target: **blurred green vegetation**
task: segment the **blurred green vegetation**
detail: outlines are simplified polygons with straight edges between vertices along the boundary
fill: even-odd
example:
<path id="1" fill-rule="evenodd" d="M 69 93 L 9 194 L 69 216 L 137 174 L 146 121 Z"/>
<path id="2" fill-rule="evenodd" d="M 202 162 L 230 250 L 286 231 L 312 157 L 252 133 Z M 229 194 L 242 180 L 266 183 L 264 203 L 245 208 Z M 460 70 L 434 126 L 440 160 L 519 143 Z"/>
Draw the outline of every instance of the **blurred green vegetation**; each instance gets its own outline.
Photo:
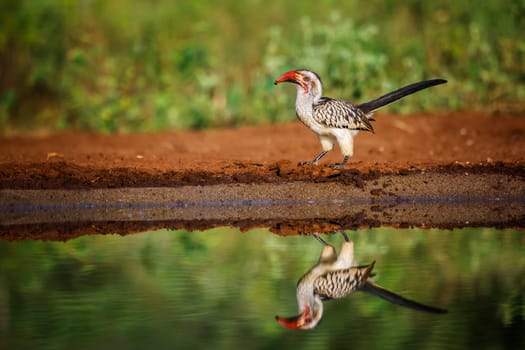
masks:
<path id="1" fill-rule="evenodd" d="M 450 82 L 432 92 L 416 95 L 389 108 L 397 112 L 426 111 L 453 109 L 523 112 L 525 93 L 525 1 L 474 0 L 454 0 L 435 2 L 414 0 L 394 1 L 370 0 L 366 2 L 325 0 L 288 2 L 253 0 L 243 2 L 228 0 L 214 2 L 157 0 L 140 2 L 129 0 L 99 1 L 49 0 L 43 1 L 5 0 L 0 3 L 0 133 L 65 129 L 98 130 L 110 132 L 153 131 L 168 128 L 205 128 L 290 120 L 294 118 L 293 101 L 294 95 L 289 87 L 274 88 L 272 81 L 285 70 L 306 67 L 316 71 L 324 78 L 326 94 L 356 101 L 366 101 L 397 87 L 422 79 L 441 76 Z"/>
<path id="2" fill-rule="evenodd" d="M 274 314 L 291 315 L 297 311 L 295 292 L 297 280 L 317 262 L 321 249 L 319 242 L 309 236 L 279 237 L 261 229 L 243 233 L 231 228 L 220 228 L 203 232 L 161 231 L 125 236 L 110 235 L 86 236 L 66 242 L 27 241 L 16 243 L 0 241 L 0 348 L 27 349 L 142 349 L 146 348 L 229 349 L 270 349 L 281 348 L 310 349 L 347 348 L 349 341 L 355 349 L 521 349 L 525 344 L 525 263 L 523 230 L 465 229 L 451 231 L 381 228 L 347 233 L 354 240 L 357 263 L 369 263 L 376 259 L 375 282 L 409 298 L 449 309 L 448 315 L 430 315 L 408 310 L 363 293 L 357 293 L 345 299 L 325 303 L 325 317 L 317 329 L 310 332 L 292 332 L 281 327 L 274 319 Z M 339 234 L 325 238 L 339 250 L 343 239 Z"/>

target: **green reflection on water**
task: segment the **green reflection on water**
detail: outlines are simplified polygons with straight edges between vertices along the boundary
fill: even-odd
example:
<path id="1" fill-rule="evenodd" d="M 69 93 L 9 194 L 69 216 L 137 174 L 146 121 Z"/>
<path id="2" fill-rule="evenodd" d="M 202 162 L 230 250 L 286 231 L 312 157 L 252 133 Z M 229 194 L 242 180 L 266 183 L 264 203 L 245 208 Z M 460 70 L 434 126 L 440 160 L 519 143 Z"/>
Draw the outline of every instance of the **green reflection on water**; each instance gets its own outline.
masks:
<path id="1" fill-rule="evenodd" d="M 160 231 L 124 236 L 85 236 L 65 243 L 28 241 L 18 243 L 0 242 L 0 347 L 41 349 L 62 348 L 92 349 L 185 348 L 300 348 L 304 349 L 346 347 L 371 349 L 424 348 L 524 348 L 525 284 L 525 232 L 516 230 L 466 229 L 452 231 L 375 229 L 348 233 L 355 243 L 355 253 L 359 264 L 376 260 L 376 283 L 407 297 L 432 305 L 449 308 L 448 315 L 429 315 L 398 307 L 363 293 L 357 293 L 344 300 L 326 302 L 324 320 L 316 330 L 295 332 L 281 328 L 274 320 L 274 314 L 293 314 L 297 311 L 295 289 L 297 281 L 317 260 L 322 245 L 311 237 L 278 237 L 263 229 L 242 233 L 235 229 L 220 228 L 202 232 Z M 339 234 L 326 238 L 338 248 L 343 240 Z"/>

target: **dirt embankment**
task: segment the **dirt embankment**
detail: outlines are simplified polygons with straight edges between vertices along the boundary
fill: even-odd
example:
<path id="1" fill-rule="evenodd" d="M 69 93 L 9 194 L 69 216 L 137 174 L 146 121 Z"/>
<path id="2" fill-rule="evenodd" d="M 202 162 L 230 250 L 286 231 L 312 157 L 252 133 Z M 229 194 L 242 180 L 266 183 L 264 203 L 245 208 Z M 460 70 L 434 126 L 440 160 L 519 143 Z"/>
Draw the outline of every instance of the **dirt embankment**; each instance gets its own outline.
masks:
<path id="1" fill-rule="evenodd" d="M 311 159 L 320 152 L 320 146 L 314 134 L 298 122 L 277 125 L 197 132 L 172 131 L 153 134 L 107 135 L 84 133 L 64 133 L 45 136 L 0 138 L 0 187 L 13 189 L 44 188 L 99 188 L 201 185 L 205 184 L 307 181 L 333 181 L 358 184 L 362 181 L 385 174 L 403 174 L 414 171 L 454 173 L 473 172 L 506 173 L 523 176 L 525 167 L 525 116 L 489 116 L 484 114 L 455 112 L 446 114 L 402 116 L 379 114 L 375 126 L 376 134 L 362 132 L 355 138 L 355 154 L 344 171 L 330 169 L 326 164 L 340 162 L 341 156 L 337 148 L 322 160 L 320 166 L 296 166 L 298 161 Z"/>
<path id="2" fill-rule="evenodd" d="M 109 135 L 70 132 L 45 136 L 17 137 L 0 139 L 0 206 L 2 239 L 67 239 L 81 234 L 117 232 L 126 233 L 166 227 L 173 228 L 200 229 L 222 225 L 231 225 L 246 229 L 263 225 L 282 235 L 381 225 L 435 227 L 484 226 L 525 227 L 525 116 L 489 116 L 480 113 L 458 113 L 399 117 L 379 113 L 375 126 L 376 134 L 360 133 L 355 140 L 355 155 L 344 170 L 336 170 L 325 165 L 342 161 L 339 149 L 334 150 L 317 166 L 297 166 L 298 161 L 311 159 L 320 152 L 320 146 L 316 136 L 298 122 L 276 125 L 196 132 L 173 131 L 151 134 Z M 101 192 L 63 191 L 85 189 L 122 189 L 122 193 Z M 237 203 L 250 203 L 244 208 Z M 26 190 L 47 190 L 34 193 Z M 136 193 L 125 188 L 137 188 Z"/>

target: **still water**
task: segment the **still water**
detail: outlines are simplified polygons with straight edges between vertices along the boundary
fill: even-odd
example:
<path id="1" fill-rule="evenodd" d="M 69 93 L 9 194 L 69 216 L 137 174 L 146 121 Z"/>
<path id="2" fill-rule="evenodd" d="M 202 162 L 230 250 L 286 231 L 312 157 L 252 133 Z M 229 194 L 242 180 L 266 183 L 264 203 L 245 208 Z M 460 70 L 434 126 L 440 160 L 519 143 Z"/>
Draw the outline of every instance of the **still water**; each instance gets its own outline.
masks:
<path id="1" fill-rule="evenodd" d="M 314 349 L 342 348 L 369 349 L 525 349 L 525 231 L 485 229 L 427 230 L 382 228 L 347 232 L 354 245 L 356 263 L 368 264 L 375 260 L 374 282 L 405 297 L 430 305 L 448 309 L 448 314 L 428 314 L 394 305 L 367 293 L 357 292 L 344 299 L 324 302 L 324 318 L 315 329 L 295 331 L 284 328 L 275 320 L 275 315 L 297 315 L 296 287 L 298 279 L 317 262 L 323 245 L 311 236 L 278 237 L 264 228 L 243 232 L 228 227 L 194 232 L 162 230 L 124 236 L 112 235 L 83 236 L 66 242 L 23 241 L 18 243 L 0 241 L 0 349 L 273 349 L 277 348 Z M 339 234 L 322 236 L 339 250 L 344 238 Z"/>

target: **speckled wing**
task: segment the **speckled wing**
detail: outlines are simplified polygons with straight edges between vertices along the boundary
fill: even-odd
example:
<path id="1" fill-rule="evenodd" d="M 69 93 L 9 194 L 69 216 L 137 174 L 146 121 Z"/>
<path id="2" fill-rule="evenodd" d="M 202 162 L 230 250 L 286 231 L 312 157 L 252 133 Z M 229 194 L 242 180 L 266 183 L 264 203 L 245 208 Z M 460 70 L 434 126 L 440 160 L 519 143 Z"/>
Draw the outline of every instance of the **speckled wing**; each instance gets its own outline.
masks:
<path id="1" fill-rule="evenodd" d="M 314 293 L 318 295 L 323 299 L 336 299 L 345 297 L 351 293 L 362 288 L 371 275 L 374 263 L 366 266 L 354 267 L 328 272 L 318 277 L 314 283 Z"/>
<path id="2" fill-rule="evenodd" d="M 341 100 L 324 97 L 322 97 L 317 104 L 313 105 L 313 117 L 318 123 L 328 126 L 326 127 L 341 128 L 346 128 L 352 130 L 361 130 L 374 132 L 373 128 L 367 115 L 360 109 L 348 102 Z"/>

